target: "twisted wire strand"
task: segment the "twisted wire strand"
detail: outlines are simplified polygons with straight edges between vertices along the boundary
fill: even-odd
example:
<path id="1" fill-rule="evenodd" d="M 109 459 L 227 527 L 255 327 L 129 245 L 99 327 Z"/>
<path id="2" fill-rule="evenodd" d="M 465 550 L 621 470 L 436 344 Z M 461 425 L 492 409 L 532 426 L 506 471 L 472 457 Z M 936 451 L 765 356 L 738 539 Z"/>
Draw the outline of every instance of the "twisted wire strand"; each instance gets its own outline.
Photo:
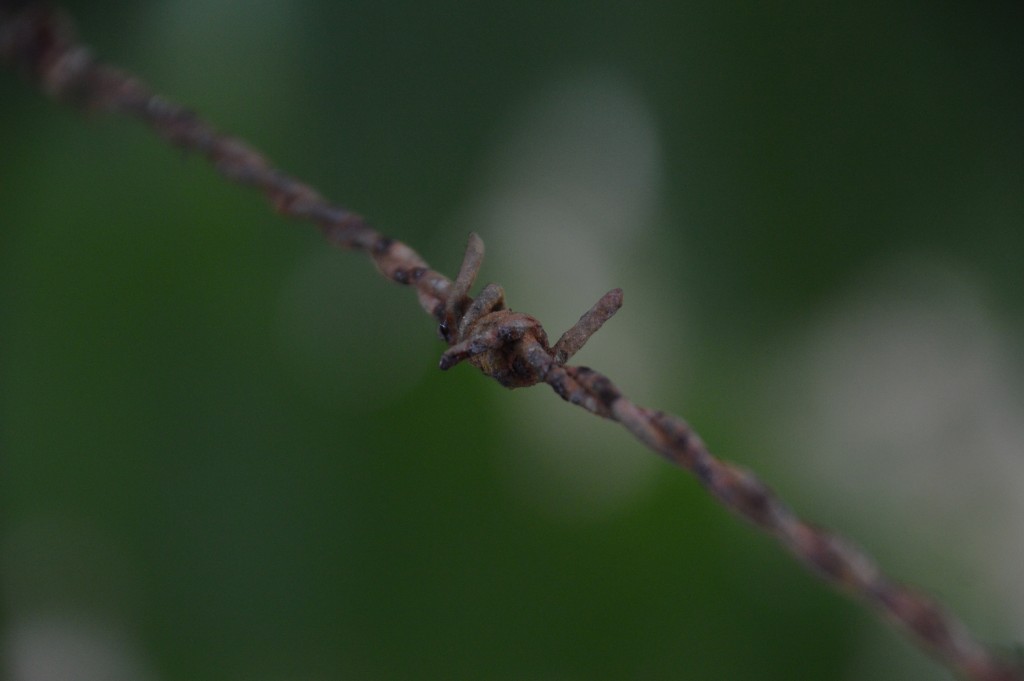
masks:
<path id="1" fill-rule="evenodd" d="M 933 599 L 884 575 L 871 557 L 841 537 L 801 519 L 749 470 L 716 459 L 689 425 L 679 417 L 632 403 L 605 375 L 586 367 L 561 365 L 566 357 L 553 357 L 550 350 L 535 342 L 520 347 L 521 360 L 535 371 L 535 381 L 548 383 L 560 397 L 597 415 L 620 423 L 639 441 L 674 464 L 692 473 L 703 487 L 724 506 L 777 539 L 798 561 L 833 586 L 866 602 L 957 675 L 973 681 L 1024 681 L 1024 673 L 977 642 L 961 622 Z M 421 307 L 441 322 L 454 282 L 433 270 L 414 249 L 373 229 L 362 217 L 330 202 L 309 186 L 272 166 L 262 154 L 240 139 L 223 134 L 188 109 L 162 97 L 128 72 L 96 61 L 89 49 L 77 42 L 70 21 L 59 11 L 31 4 L 17 12 L 12 0 L 0 0 L 0 61 L 30 78 L 45 94 L 83 109 L 123 114 L 142 121 L 172 145 L 203 155 L 226 179 L 260 190 L 279 214 L 315 223 L 330 242 L 342 248 L 366 252 L 384 277 L 415 289 Z M 564 344 L 574 352 L 595 329 L 580 329 L 580 337 Z"/>

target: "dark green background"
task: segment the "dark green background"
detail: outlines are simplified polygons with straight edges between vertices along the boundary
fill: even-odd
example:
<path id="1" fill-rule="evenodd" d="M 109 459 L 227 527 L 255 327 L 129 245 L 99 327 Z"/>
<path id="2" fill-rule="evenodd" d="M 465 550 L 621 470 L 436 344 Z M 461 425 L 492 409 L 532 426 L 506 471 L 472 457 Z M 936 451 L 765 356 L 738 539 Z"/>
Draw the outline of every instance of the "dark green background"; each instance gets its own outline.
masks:
<path id="1" fill-rule="evenodd" d="M 281 339 L 282 296 L 298 263 L 329 249 L 313 229 L 275 216 L 258 196 L 225 183 L 200 161 L 174 152 L 132 121 L 82 115 L 54 104 L 7 71 L 0 74 L 0 438 L 5 616 L 15 632 L 27 622 L 80 621 L 129 642 L 138 665 L 158 679 L 854 679 L 865 638 L 886 652 L 874 678 L 940 678 L 944 673 L 892 632 L 800 570 L 781 550 L 714 504 L 689 477 L 661 464 L 643 495 L 613 511 L 573 521 L 547 513 L 516 496 L 502 463 L 522 447 L 501 419 L 520 397 L 467 370 L 433 371 L 442 347 L 411 293 L 381 279 L 360 255 L 332 252 L 326 287 L 299 312 L 326 321 L 337 364 L 305 366 Z M 790 447 L 751 402 L 766 351 L 830 305 L 870 265 L 895 253 L 921 254 L 972 272 L 1005 327 L 1019 332 L 1024 315 L 1020 253 L 1024 247 L 1024 27 L 1020 2 L 591 3 L 389 2 L 127 3 L 68 3 L 95 51 L 265 151 L 277 163 L 417 249 L 439 270 L 454 273 L 465 238 L 452 225 L 521 104 L 565 73 L 612 72 L 646 103 L 657 127 L 661 178 L 657 225 L 615 248 L 633 268 L 658 253 L 657 285 L 633 295 L 685 300 L 686 356 L 663 368 L 678 393 L 655 406 L 685 413 L 717 453 L 757 470 L 810 518 L 840 524 L 909 579 L 947 600 L 987 637 L 1007 646 L 1024 636 L 977 584 L 899 562 L 901 541 L 885 537 L 902 520 L 857 521 L 827 508 L 778 455 Z M 552 449 L 573 445 L 573 427 L 602 429 L 626 457 L 651 456 L 609 424 L 575 419 Z M 630 347 L 600 368 L 614 378 L 642 347 Z M 940 563 L 962 551 L 950 545 L 917 547 Z M 501 273 L 503 253 L 491 249 L 486 267 Z M 509 291 L 515 307 L 534 312 L 537 305 Z M 653 321 L 671 336 L 675 320 Z M 551 410 L 571 409 L 547 393 Z"/>

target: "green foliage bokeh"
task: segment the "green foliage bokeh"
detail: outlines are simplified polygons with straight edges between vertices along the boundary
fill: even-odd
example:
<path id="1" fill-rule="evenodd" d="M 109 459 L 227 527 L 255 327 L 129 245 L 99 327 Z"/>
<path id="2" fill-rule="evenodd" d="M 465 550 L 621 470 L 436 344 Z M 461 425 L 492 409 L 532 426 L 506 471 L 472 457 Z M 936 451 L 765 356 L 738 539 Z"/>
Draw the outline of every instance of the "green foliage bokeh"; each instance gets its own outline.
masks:
<path id="1" fill-rule="evenodd" d="M 13 624 L 42 615 L 114 628 L 130 641 L 146 674 L 159 679 L 850 679 L 864 630 L 882 626 L 804 573 L 778 548 L 721 510 L 686 476 L 662 465 L 646 494 L 610 513 L 574 520 L 547 513 L 516 496 L 504 463 L 526 445 L 501 420 L 510 403 L 521 399 L 463 368 L 446 374 L 433 370 L 442 347 L 411 293 L 381 279 L 360 255 L 332 252 L 313 229 L 276 216 L 251 192 L 225 183 L 200 160 L 170 150 L 134 122 L 80 114 L 52 103 L 7 71 L 0 74 L 0 440 L 6 617 Z M 679 394 L 656 406 L 685 412 L 716 452 L 752 467 L 799 500 L 810 498 L 771 453 L 786 442 L 760 442 L 747 404 L 756 357 L 809 313 L 827 308 L 855 274 L 889 253 L 913 250 L 978 271 L 1007 324 L 1018 326 L 1024 312 L 1019 255 L 1024 247 L 1024 61 L 1019 3 L 639 3 L 605 6 L 571 3 L 68 3 L 83 36 L 101 58 L 125 67 L 226 130 L 249 140 L 279 165 L 417 249 L 439 270 L 454 273 L 465 237 L 451 227 L 520 104 L 565 72 L 612 72 L 647 103 L 658 132 L 662 192 L 658 227 L 618 247 L 624 262 L 660 255 L 657 286 L 641 294 L 686 299 L 690 339 L 677 367 Z M 892 679 L 942 673 L 894 635 Z M 575 420 L 556 446 L 573 446 L 576 427 L 598 428 L 630 457 L 651 456 L 607 424 Z M 288 329 L 306 323 L 339 345 L 305 351 Z M 643 347 L 621 347 L 621 366 L 598 366 L 614 378 Z M 298 262 L 321 262 L 310 280 L 294 278 Z M 513 306 L 533 312 L 533 303 L 509 291 Z M 503 254 L 491 249 L 486 266 L 500 270 Z M 570 410 L 549 394 L 550 410 Z"/>

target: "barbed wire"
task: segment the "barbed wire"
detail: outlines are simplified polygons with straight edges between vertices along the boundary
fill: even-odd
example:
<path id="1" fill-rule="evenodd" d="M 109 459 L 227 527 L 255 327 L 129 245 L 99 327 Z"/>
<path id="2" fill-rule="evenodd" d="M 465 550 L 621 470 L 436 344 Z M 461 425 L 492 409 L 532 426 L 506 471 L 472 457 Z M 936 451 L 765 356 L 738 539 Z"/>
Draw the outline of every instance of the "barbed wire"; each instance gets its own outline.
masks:
<path id="1" fill-rule="evenodd" d="M 129 72 L 98 62 L 89 49 L 77 42 L 70 20 L 60 11 L 32 4 L 18 11 L 10 0 L 0 0 L 0 60 L 33 81 L 47 95 L 82 109 L 123 114 L 142 121 L 172 145 L 201 154 L 228 180 L 260 190 L 278 213 L 315 223 L 330 243 L 367 254 L 384 277 L 415 290 L 420 306 L 439 322 L 441 335 L 450 346 L 440 362 L 443 370 L 466 358 L 489 376 L 512 388 L 546 382 L 561 398 L 603 418 L 619 422 L 641 443 L 691 474 L 721 504 L 775 538 L 807 568 L 838 589 L 866 602 L 952 671 L 971 681 L 1024 681 L 1024 672 L 979 644 L 959 620 L 929 596 L 884 575 L 872 558 L 843 538 L 799 518 L 775 493 L 749 470 L 717 459 L 683 418 L 634 404 L 600 371 L 564 363 L 622 304 L 621 290 L 610 291 L 550 348 L 542 326 L 533 317 L 504 309 L 502 289 L 487 287 L 475 300 L 467 295 L 483 256 L 482 243 L 473 235 L 456 282 L 433 270 L 414 249 L 373 229 L 362 217 L 328 201 L 311 187 L 272 166 L 262 154 L 242 140 L 223 134 L 188 109 L 158 95 Z"/>

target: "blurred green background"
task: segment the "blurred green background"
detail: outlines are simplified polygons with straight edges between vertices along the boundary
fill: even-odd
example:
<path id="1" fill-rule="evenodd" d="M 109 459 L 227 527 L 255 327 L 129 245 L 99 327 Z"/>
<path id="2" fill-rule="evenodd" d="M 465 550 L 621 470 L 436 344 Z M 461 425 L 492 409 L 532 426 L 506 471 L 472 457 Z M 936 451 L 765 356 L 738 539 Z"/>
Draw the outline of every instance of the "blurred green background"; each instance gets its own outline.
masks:
<path id="1" fill-rule="evenodd" d="M 623 286 L 627 305 L 577 358 L 607 373 L 640 403 L 686 415 L 717 454 L 756 470 L 806 517 L 838 529 L 875 554 L 890 572 L 943 599 L 982 637 L 1007 651 L 1024 637 L 1024 384 L 1021 355 L 1024 326 L 1024 16 L 1020 2 L 627 3 L 191 2 L 67 2 L 95 52 L 260 148 L 278 164 L 420 251 L 435 268 L 453 275 L 471 229 L 490 247 L 481 280 L 503 282 L 511 306 L 537 315 L 555 337 L 609 288 Z M 4 676 L 14 681 L 61 679 L 247 680 L 394 679 L 935 679 L 947 674 L 873 617 L 806 574 L 781 549 L 718 507 L 692 482 L 608 424 L 571 409 L 543 387 L 510 393 L 466 367 L 436 371 L 442 346 L 411 292 L 381 279 L 363 256 L 331 250 L 311 227 L 276 217 L 256 194 L 225 183 L 201 161 L 168 148 L 135 123 L 60 108 L 7 71 L 0 73 L 0 533 Z"/>

